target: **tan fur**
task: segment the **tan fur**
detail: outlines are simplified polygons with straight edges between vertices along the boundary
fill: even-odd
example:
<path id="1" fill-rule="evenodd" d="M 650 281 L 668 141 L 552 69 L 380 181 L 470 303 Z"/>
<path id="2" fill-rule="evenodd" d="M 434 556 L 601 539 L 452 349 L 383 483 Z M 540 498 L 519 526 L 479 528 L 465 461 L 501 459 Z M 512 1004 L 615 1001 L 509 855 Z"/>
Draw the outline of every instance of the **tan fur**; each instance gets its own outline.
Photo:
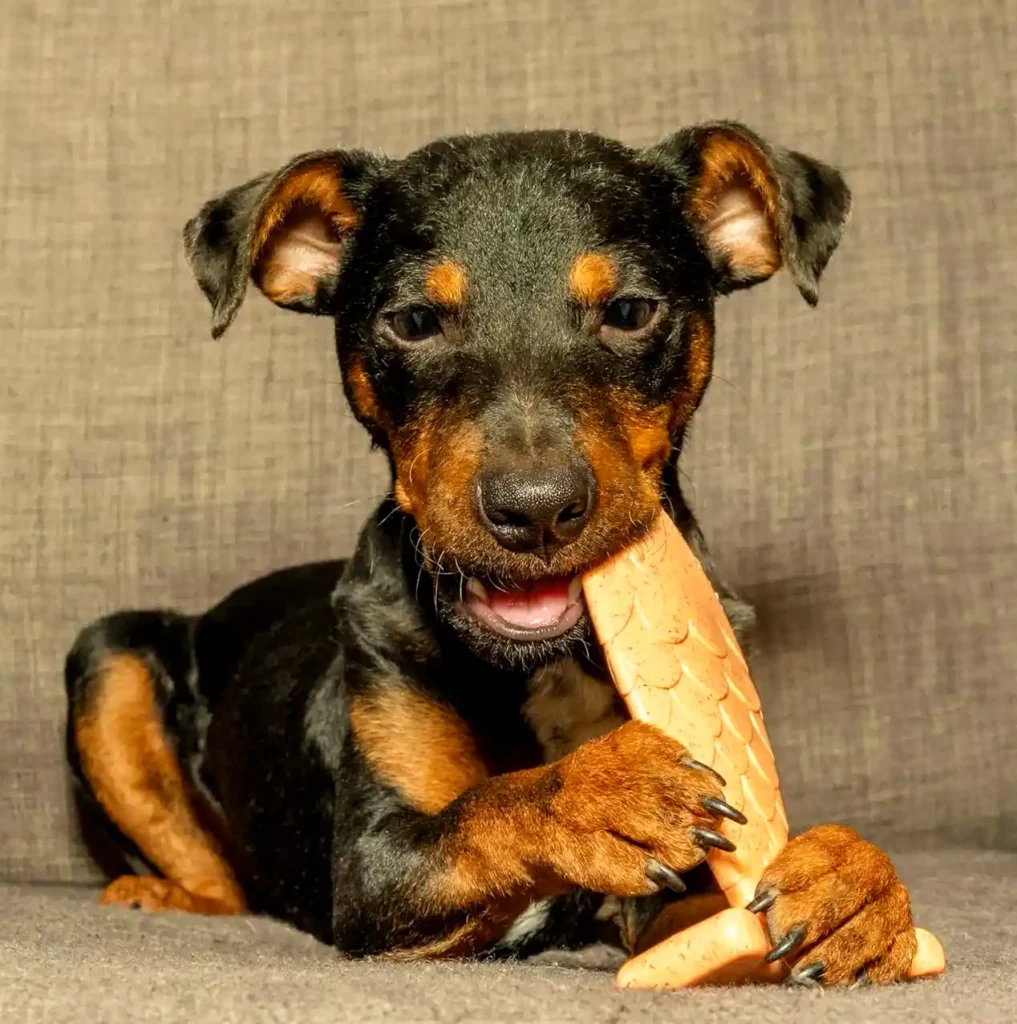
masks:
<path id="1" fill-rule="evenodd" d="M 464 304 L 467 292 L 467 280 L 465 271 L 458 263 L 447 261 L 435 266 L 428 272 L 425 283 L 425 293 L 430 301 L 444 308 L 455 308 Z"/>
<path id="2" fill-rule="evenodd" d="M 568 280 L 569 292 L 574 301 L 590 306 L 600 305 L 610 299 L 616 286 L 617 272 L 613 261 L 603 253 L 580 253 L 573 261 L 569 271 Z"/>
<path id="3" fill-rule="evenodd" d="M 562 758 L 587 740 L 600 736 L 624 722 L 628 717 L 612 683 L 589 676 L 572 658 L 537 669 L 528 683 L 530 695 L 524 706 L 524 713 L 542 746 L 545 763 Z"/>
<path id="4" fill-rule="evenodd" d="M 350 393 L 351 400 L 358 414 L 384 430 L 387 425 L 387 417 L 379 403 L 371 380 L 362 362 L 358 360 L 354 360 L 346 371 L 345 377 Z"/>
<path id="5" fill-rule="evenodd" d="M 95 691 L 87 710 L 76 718 L 73 725 L 83 770 L 107 815 L 170 880 L 197 898 L 192 909 L 200 913 L 238 913 L 244 910 L 244 900 L 231 869 L 216 839 L 199 823 L 194 794 L 190 792 L 174 753 L 169 749 L 155 700 L 151 674 L 142 660 L 132 655 L 119 654 L 109 657 L 94 685 Z M 118 888 L 147 884 L 121 881 L 110 886 L 105 902 L 116 901 Z"/>
<path id="6" fill-rule="evenodd" d="M 609 394 L 610 405 L 617 421 L 623 429 L 633 461 L 649 479 L 651 489 L 656 493 L 660 472 L 670 453 L 671 447 L 671 427 L 675 411 L 669 402 L 658 406 L 649 406 L 639 394 L 618 389 Z"/>
<path id="7" fill-rule="evenodd" d="M 449 845 L 449 870 L 433 894 L 434 900 L 458 906 L 484 901 L 485 893 L 528 894 L 530 901 L 577 886 L 617 896 L 636 896 L 655 891 L 645 874 L 647 852 L 680 872 L 702 862 L 706 853 L 693 843 L 690 833 L 691 825 L 715 826 L 715 818 L 699 803 L 703 796 L 720 794 L 719 787 L 709 774 L 682 765 L 687 752 L 658 729 L 631 721 L 580 746 L 572 753 L 550 765 L 497 777 L 480 786 L 461 808 L 459 833 Z"/>
<path id="8" fill-rule="evenodd" d="M 396 471 L 394 495 L 401 509 L 408 514 L 418 518 L 424 514 L 427 506 L 429 472 L 432 459 L 432 442 L 434 437 L 433 418 L 425 413 L 414 423 L 394 432 L 391 441 L 391 449 Z"/>
<path id="9" fill-rule="evenodd" d="M 648 408 L 640 394 L 617 389 L 592 395 L 582 405 L 575 440 L 591 466 L 597 481 L 599 496 L 594 525 L 613 540 L 610 547 L 619 548 L 632 538 L 633 524 L 652 522 L 660 508 L 660 476 L 670 448 L 670 441 L 667 430 L 668 412 Z"/>
<path id="10" fill-rule="evenodd" d="M 854 981 L 858 970 L 867 964 L 872 981 L 885 982 L 904 979 L 917 947 L 908 895 L 886 854 L 844 825 L 820 825 L 792 839 L 761 877 L 760 889 L 775 889 L 780 895 L 766 916 L 772 939 L 779 939 L 795 925 L 806 925 L 805 941 L 788 959 L 806 964 L 821 959 L 825 965 L 824 981 L 829 984 L 846 984 Z"/>
<path id="11" fill-rule="evenodd" d="M 704 315 L 692 313 L 688 318 L 684 331 L 685 342 L 688 346 L 687 375 L 687 384 L 678 397 L 675 412 L 675 423 L 683 425 L 687 423 L 700 404 L 712 374 L 714 346 L 714 330 L 712 320 Z"/>
<path id="12" fill-rule="evenodd" d="M 447 546 L 446 538 L 461 537 L 463 529 L 472 526 L 479 534 L 482 530 L 476 519 L 472 502 L 472 482 L 479 467 L 482 451 L 482 434 L 479 426 L 470 419 L 462 419 L 458 409 L 436 409 L 421 416 L 413 426 L 394 432 L 392 439 L 392 453 L 396 468 L 395 497 L 401 508 L 415 518 L 428 548 L 438 554 Z M 460 543 L 457 547 L 463 551 L 467 545 Z M 440 473 L 431 471 L 440 466 Z"/>
<path id="13" fill-rule="evenodd" d="M 310 275 L 300 270 L 294 270 L 284 260 L 270 259 L 258 271 L 258 282 L 264 294 L 277 304 L 284 305 L 292 304 L 313 293 L 315 282 Z"/>
<path id="14" fill-rule="evenodd" d="M 350 706 L 350 720 L 358 745 L 369 763 L 381 778 L 396 788 L 411 805 L 428 814 L 437 813 L 471 785 L 486 777 L 487 772 L 468 726 L 452 709 L 399 682 L 381 688 L 373 695 L 354 698 Z"/>
<path id="15" fill-rule="evenodd" d="M 148 876 L 122 876 L 106 887 L 100 899 L 102 906 L 120 906 L 154 912 L 166 910 L 215 916 L 232 914 L 238 912 L 232 905 L 219 899 L 198 895 L 167 879 Z"/>

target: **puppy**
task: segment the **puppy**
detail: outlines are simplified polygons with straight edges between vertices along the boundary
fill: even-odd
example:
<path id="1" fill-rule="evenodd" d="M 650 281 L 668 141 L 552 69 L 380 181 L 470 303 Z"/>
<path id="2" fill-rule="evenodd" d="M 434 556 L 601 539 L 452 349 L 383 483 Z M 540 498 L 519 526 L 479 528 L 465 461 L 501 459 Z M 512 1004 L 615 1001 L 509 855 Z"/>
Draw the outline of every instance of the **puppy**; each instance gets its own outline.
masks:
<path id="1" fill-rule="evenodd" d="M 606 934 L 632 950 L 682 924 L 682 891 L 707 886 L 704 862 L 722 815 L 732 816 L 715 777 L 666 735 L 627 719 L 607 675 L 579 594 L 580 572 L 638 538 L 663 507 L 711 569 L 696 523 L 681 494 L 677 467 L 685 432 L 711 378 L 715 299 L 786 269 L 809 304 L 848 215 L 850 194 L 838 171 L 729 122 L 682 129 L 649 149 L 635 150 L 592 134 L 559 130 L 442 139 L 398 161 L 351 149 L 313 152 L 208 202 L 185 228 L 186 256 L 212 308 L 212 335 L 221 336 L 237 314 L 250 280 L 278 306 L 333 318 L 343 385 L 353 412 L 390 460 L 392 491 L 366 523 L 351 559 L 281 571 L 240 589 L 203 616 L 125 610 L 85 628 L 67 658 L 68 754 L 86 806 L 111 831 L 132 870 L 106 888 L 104 903 L 205 913 L 263 912 L 286 920 L 351 954 L 423 957 L 530 952 L 553 945 L 578 946 Z M 891 981 L 903 977 L 914 950 L 908 896 L 884 854 L 844 827 L 823 826 L 794 838 L 765 875 L 755 907 L 766 910 L 776 956 L 787 958 L 801 982 Z M 717 582 L 736 627 L 752 614 Z"/>

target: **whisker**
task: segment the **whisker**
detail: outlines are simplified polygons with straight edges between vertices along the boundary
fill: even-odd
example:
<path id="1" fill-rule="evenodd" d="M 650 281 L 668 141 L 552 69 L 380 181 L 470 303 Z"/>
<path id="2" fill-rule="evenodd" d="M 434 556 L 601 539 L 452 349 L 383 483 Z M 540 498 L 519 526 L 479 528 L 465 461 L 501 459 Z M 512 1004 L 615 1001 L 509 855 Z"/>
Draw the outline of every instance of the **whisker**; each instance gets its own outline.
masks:
<path id="1" fill-rule="evenodd" d="M 676 512 L 674 504 L 666 489 L 663 493 L 664 498 L 670 510 L 670 518 L 674 521 L 676 517 Z"/>
<path id="2" fill-rule="evenodd" d="M 456 569 L 459 575 L 459 598 L 460 602 L 464 602 L 464 591 L 467 581 L 467 577 L 458 562 L 458 558 L 454 558 Z"/>
<path id="3" fill-rule="evenodd" d="M 593 664 L 592 653 L 584 636 L 579 638 L 581 644 L 582 644 L 587 662 Z"/>
<path id="4" fill-rule="evenodd" d="M 418 528 L 415 525 L 411 530 L 410 538 L 418 566 L 422 564 L 423 553 L 422 548 L 422 538 Z"/>
<path id="5" fill-rule="evenodd" d="M 408 468 L 406 478 L 411 481 L 414 467 L 421 457 L 425 456 L 426 448 L 422 446 L 411 461 L 410 465 Z"/>
<path id="6" fill-rule="evenodd" d="M 382 493 L 377 495 L 365 495 L 351 500 L 335 507 L 339 509 L 346 509 L 368 501 L 379 501 L 386 497 L 386 493 Z"/>
<path id="7" fill-rule="evenodd" d="M 504 593 L 508 593 L 508 588 L 502 584 L 501 579 L 499 574 L 492 574 L 490 581 L 495 588 L 496 589 Z"/>
<path id="8" fill-rule="evenodd" d="M 718 381 L 730 387 L 743 402 L 747 402 L 744 394 L 734 382 L 714 372 L 711 376 L 711 381 Z"/>
<path id="9" fill-rule="evenodd" d="M 385 524 L 388 520 L 400 510 L 400 508 L 398 504 L 394 502 L 392 508 L 379 521 L 378 525 L 381 526 Z"/>

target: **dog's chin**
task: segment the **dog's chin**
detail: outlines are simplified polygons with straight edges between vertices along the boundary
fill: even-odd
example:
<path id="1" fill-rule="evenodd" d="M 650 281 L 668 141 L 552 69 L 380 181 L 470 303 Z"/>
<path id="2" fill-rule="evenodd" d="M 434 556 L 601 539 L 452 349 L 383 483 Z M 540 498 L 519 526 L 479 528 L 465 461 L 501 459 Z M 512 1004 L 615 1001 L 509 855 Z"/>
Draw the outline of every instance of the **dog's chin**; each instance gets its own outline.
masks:
<path id="1" fill-rule="evenodd" d="M 581 650 L 589 650 L 591 631 L 582 596 L 580 578 L 546 579 L 511 585 L 485 586 L 479 579 L 471 578 L 461 592 L 444 600 L 443 616 L 476 655 L 498 668 L 531 671 L 543 665 L 572 656 Z"/>
<path id="2" fill-rule="evenodd" d="M 591 635 L 589 623 L 585 613 L 564 633 L 546 639 L 512 640 L 495 633 L 459 609 L 450 608 L 446 617 L 460 638 L 476 655 L 496 669 L 532 672 L 544 665 L 574 657 L 591 649 Z"/>

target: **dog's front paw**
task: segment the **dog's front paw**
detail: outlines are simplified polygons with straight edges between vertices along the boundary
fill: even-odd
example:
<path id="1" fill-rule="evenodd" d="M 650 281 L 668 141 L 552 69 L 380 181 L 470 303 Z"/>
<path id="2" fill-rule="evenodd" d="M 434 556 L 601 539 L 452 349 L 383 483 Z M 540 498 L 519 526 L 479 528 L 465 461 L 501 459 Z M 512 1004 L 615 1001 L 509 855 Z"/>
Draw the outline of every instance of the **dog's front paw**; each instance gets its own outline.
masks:
<path id="1" fill-rule="evenodd" d="M 742 815 L 723 800 L 721 782 L 713 770 L 692 759 L 687 750 L 654 726 L 632 721 L 612 732 L 584 744 L 553 767 L 557 791 L 550 804 L 552 830 L 543 845 L 549 867 L 563 880 L 580 887 L 622 897 L 652 894 L 663 887 L 684 891 L 680 875 L 702 862 L 711 848 L 734 849 L 716 829 L 723 816 L 744 822 Z"/>
<path id="2" fill-rule="evenodd" d="M 846 826 L 822 824 L 791 840 L 763 875 L 749 909 L 766 912 L 769 932 L 774 945 L 768 960 L 783 959 L 792 966 L 791 983 L 849 985 L 857 982 L 888 983 L 904 979 L 917 947 L 908 894 L 885 853 Z"/>

